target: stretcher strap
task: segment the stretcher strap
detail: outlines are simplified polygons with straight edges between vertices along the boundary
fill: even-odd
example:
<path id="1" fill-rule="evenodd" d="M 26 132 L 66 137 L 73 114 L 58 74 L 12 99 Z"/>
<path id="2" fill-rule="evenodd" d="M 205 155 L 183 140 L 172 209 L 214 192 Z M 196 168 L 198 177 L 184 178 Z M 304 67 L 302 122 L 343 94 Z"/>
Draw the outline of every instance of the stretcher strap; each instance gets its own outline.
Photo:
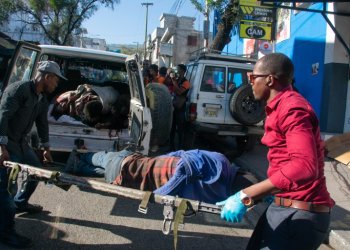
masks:
<path id="1" fill-rule="evenodd" d="M 144 194 L 141 202 L 138 209 L 138 212 L 142 213 L 147 214 L 148 209 L 148 205 L 152 192 L 148 191 L 147 190 Z"/>
<path id="2" fill-rule="evenodd" d="M 11 168 L 10 174 L 8 180 L 8 187 L 7 189 L 10 195 L 14 194 L 13 192 L 15 191 L 14 188 L 16 186 L 18 175 L 21 170 L 21 167 L 17 164 L 16 163 L 12 169 Z"/>
<path id="3" fill-rule="evenodd" d="M 177 208 L 174 221 L 174 230 L 173 228 L 174 234 L 174 249 L 176 250 L 177 248 L 177 247 L 178 229 L 179 225 L 184 223 L 184 216 L 188 207 L 187 201 L 185 199 L 181 199 L 179 206 Z"/>

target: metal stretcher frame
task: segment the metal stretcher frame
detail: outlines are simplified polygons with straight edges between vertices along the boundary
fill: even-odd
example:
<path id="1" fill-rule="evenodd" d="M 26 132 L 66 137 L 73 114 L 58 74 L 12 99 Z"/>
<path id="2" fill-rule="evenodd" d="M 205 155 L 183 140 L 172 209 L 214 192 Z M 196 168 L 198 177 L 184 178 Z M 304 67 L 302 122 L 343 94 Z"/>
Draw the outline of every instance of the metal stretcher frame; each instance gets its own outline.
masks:
<path id="1" fill-rule="evenodd" d="M 149 191 L 143 191 L 110 184 L 84 177 L 80 177 L 56 171 L 51 171 L 46 169 L 34 167 L 29 165 L 8 161 L 4 161 L 4 166 L 11 169 L 8 186 L 8 191 L 11 193 L 12 186 L 16 183 L 18 174 L 21 171 L 26 172 L 31 180 L 43 181 L 57 186 L 67 191 L 71 185 L 75 185 L 81 187 L 113 194 L 132 199 L 141 200 L 138 210 L 141 213 L 147 214 L 149 202 L 163 205 L 164 207 L 163 213 L 164 217 L 162 229 L 162 232 L 167 235 L 170 233 L 173 223 L 174 239 L 174 244 L 175 250 L 177 243 L 177 233 L 179 224 L 184 224 L 184 217 L 193 215 L 199 212 L 215 214 L 221 214 L 221 207 L 212 204 L 166 195 L 161 195 L 155 194 Z"/>

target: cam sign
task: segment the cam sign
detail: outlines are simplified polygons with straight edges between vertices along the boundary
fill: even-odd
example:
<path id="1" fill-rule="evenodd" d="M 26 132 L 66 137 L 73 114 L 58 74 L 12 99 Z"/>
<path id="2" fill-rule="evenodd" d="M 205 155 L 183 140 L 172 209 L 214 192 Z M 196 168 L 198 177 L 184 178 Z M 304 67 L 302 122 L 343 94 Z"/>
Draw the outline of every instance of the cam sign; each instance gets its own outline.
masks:
<path id="1" fill-rule="evenodd" d="M 265 40 L 271 40 L 272 34 L 271 35 L 272 28 L 272 24 L 270 23 L 253 21 L 243 20 L 240 23 L 240 37 L 243 38 L 251 38 Z"/>

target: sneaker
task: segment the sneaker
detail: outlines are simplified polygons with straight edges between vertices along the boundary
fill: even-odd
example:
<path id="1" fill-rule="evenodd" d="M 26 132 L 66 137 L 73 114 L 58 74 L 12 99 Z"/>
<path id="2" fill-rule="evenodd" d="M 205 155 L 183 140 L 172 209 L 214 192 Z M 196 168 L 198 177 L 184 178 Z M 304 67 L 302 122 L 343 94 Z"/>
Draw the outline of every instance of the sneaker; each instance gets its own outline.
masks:
<path id="1" fill-rule="evenodd" d="M 66 168 L 65 166 L 64 172 L 69 173 L 75 173 L 77 168 L 77 165 L 79 161 L 79 155 L 77 151 L 73 149 L 69 156 L 66 163 Z"/>
<path id="2" fill-rule="evenodd" d="M 31 204 L 27 203 L 27 204 L 19 206 L 16 209 L 16 213 L 26 213 L 33 214 L 42 212 L 43 208 L 43 207 L 37 204 Z"/>
<path id="3" fill-rule="evenodd" d="M 33 245 L 32 241 L 28 238 L 18 234 L 19 233 L 14 232 L 10 232 L 12 233 L 0 234 L 0 243 L 2 243 L 11 247 L 16 248 L 28 248 L 32 246 L 34 246 Z"/>

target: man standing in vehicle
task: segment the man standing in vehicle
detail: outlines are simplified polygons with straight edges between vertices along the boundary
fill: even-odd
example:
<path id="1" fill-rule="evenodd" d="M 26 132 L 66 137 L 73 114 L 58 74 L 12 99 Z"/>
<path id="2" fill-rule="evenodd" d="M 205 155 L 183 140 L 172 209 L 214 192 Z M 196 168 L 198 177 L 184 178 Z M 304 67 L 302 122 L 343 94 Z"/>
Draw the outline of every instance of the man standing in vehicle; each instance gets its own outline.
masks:
<path id="1" fill-rule="evenodd" d="M 334 204 L 327 189 L 324 173 L 324 143 L 321 139 L 318 119 L 310 104 L 298 93 L 292 89 L 292 83 L 294 71 L 293 63 L 286 55 L 278 53 L 274 53 L 265 56 L 258 61 L 255 66 L 250 78 L 254 96 L 257 100 L 267 101 L 266 109 L 265 133 L 261 141 L 269 148 L 268 156 L 269 166 L 267 173 L 268 179 L 244 189 L 231 196 L 226 200 L 216 204 L 223 206 L 221 218 L 233 222 L 241 221 L 248 208 L 258 201 L 269 195 L 275 195 L 275 197 L 270 196 L 272 202 L 258 222 L 248 245 L 247 249 L 316 249 L 321 245 L 327 234 L 330 222 L 330 212 Z"/>
<path id="2" fill-rule="evenodd" d="M 174 75 L 171 75 L 174 96 L 173 102 L 174 106 L 173 119 L 172 127 L 170 135 L 170 150 L 173 151 L 176 149 L 184 149 L 184 144 L 185 120 L 186 98 L 191 86 L 190 82 L 185 78 L 185 75 L 187 68 L 184 64 L 178 64 L 177 69 L 178 76 L 177 79 Z M 175 136 L 176 132 L 178 135 L 178 148 L 175 147 Z"/>
<path id="3" fill-rule="evenodd" d="M 35 121 L 40 140 L 41 148 L 43 148 L 42 155 L 44 161 L 52 161 L 52 157 L 49 148 L 49 140 L 47 114 L 48 108 L 48 102 L 45 95 L 54 91 L 58 84 L 60 78 L 65 79 L 61 74 L 58 64 L 52 61 L 44 61 L 39 64 L 37 73 L 34 80 L 15 82 L 6 87 L 0 102 L 0 164 L 8 160 L 40 167 L 41 163 L 33 149 L 29 145 L 26 138 L 32 127 Z M 30 197 L 37 187 L 38 182 L 24 178 L 19 189 L 14 199 L 10 196 L 8 189 L 8 177 L 7 168 L 0 166 L 0 242 L 16 248 L 22 248 L 31 246 L 31 241 L 27 238 L 16 233 L 14 219 L 16 212 L 23 212 L 34 213 L 41 212 L 43 208 L 38 205 L 34 205 L 27 203 Z"/>

